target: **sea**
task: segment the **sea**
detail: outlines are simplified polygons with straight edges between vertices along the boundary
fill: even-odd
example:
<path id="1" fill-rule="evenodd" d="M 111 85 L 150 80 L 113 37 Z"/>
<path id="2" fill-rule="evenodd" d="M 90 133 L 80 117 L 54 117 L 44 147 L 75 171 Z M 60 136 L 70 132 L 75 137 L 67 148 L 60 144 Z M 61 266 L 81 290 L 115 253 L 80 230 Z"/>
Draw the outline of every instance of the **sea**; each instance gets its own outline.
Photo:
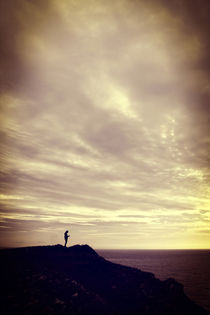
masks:
<path id="1" fill-rule="evenodd" d="M 152 272 L 155 276 L 161 280 L 172 278 L 183 284 L 186 295 L 198 304 L 210 312 L 210 250 L 109 250 L 105 250 L 96 250 L 99 255 L 112 262 L 140 269 L 147 272 Z"/>

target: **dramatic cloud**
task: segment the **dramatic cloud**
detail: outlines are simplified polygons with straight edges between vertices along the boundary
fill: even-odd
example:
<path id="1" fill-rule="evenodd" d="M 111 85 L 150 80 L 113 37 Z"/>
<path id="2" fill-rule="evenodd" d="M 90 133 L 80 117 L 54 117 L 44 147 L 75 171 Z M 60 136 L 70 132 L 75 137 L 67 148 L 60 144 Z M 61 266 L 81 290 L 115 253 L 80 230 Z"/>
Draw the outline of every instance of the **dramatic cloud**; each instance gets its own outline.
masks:
<path id="1" fill-rule="evenodd" d="M 205 0 L 200 5 L 198 1 L 134 1 L 123 0 L 111 1 L 87 1 L 60 0 L 44 1 L 14 0 L 1 4 L 2 25 L 1 78 L 1 147 L 0 220 L 1 246 L 20 246 L 32 244 L 46 244 L 63 242 L 63 231 L 69 228 L 72 243 L 87 243 L 98 248 L 209 248 L 210 199 L 210 165 L 210 107 L 208 103 L 210 90 L 209 78 L 210 62 L 208 58 L 209 44 L 209 1 Z"/>

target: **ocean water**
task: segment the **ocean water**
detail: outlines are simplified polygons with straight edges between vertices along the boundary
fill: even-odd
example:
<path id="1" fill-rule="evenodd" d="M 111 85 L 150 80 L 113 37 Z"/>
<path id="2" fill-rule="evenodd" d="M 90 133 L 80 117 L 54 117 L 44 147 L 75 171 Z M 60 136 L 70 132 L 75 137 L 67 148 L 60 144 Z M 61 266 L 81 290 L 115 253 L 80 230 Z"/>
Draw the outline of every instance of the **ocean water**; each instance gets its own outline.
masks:
<path id="1" fill-rule="evenodd" d="M 137 268 L 143 271 L 151 272 L 158 278 L 162 280 L 169 278 L 173 278 L 184 285 L 184 290 L 187 296 L 210 312 L 210 250 L 97 250 L 97 253 L 106 259 L 113 262 Z"/>

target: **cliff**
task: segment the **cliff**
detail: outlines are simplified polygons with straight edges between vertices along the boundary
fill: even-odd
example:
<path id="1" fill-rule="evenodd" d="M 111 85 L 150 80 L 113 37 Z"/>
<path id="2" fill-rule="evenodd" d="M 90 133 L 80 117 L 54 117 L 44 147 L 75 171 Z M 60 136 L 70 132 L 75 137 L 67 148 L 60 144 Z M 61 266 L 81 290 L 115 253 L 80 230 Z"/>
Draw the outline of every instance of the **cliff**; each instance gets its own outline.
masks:
<path id="1" fill-rule="evenodd" d="M 208 313 L 189 299 L 184 293 L 183 286 L 173 279 L 162 281 L 156 279 L 152 273 L 144 272 L 138 269 L 128 267 L 112 263 L 99 256 L 94 250 L 87 245 L 78 245 L 66 248 L 60 245 L 54 246 L 47 246 L 0 250 L 0 256 L 1 266 L 0 270 L 1 276 L 1 288 L 2 292 L 0 298 L 1 314 L 23 314 L 27 315 L 34 314 L 92 314 L 107 314 L 112 315 L 116 314 L 179 315 L 191 314 L 192 315 L 204 315 Z"/>

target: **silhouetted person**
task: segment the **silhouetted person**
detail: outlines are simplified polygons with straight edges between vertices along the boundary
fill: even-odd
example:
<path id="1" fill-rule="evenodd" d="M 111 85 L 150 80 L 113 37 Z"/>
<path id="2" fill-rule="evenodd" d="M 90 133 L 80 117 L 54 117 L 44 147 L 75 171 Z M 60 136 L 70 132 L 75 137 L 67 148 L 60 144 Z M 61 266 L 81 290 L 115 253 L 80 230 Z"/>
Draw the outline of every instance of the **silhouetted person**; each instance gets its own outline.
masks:
<path id="1" fill-rule="evenodd" d="M 69 233 L 68 229 L 64 234 L 65 245 L 64 246 L 66 247 L 68 240 L 68 239 L 70 236 L 69 234 L 68 236 L 68 231 Z"/>

